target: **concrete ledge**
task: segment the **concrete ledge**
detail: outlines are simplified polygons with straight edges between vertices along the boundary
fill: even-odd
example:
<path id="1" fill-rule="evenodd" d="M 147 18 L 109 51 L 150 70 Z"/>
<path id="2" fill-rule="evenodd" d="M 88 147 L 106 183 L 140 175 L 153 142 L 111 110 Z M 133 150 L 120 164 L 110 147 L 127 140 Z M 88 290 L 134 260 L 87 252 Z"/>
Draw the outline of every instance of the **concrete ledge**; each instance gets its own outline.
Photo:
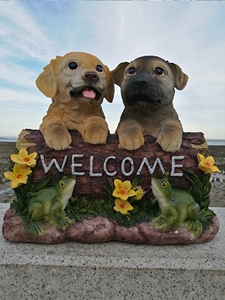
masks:
<path id="1" fill-rule="evenodd" d="M 68 243 L 52 245 L 28 244 L 17 244 L 8 242 L 0 235 L 0 300 L 23 299 L 77 299 L 85 300 L 102 299 L 107 300 L 138 299 L 163 299 L 214 300 L 220 300 L 225 299 L 225 208 L 213 208 L 219 219 L 221 228 L 216 237 L 210 242 L 205 244 L 187 245 L 163 246 L 137 245 L 113 242 L 100 244 L 88 244 Z M 9 208 L 9 204 L 0 204 L 0 215 L 1 225 L 5 211 Z"/>

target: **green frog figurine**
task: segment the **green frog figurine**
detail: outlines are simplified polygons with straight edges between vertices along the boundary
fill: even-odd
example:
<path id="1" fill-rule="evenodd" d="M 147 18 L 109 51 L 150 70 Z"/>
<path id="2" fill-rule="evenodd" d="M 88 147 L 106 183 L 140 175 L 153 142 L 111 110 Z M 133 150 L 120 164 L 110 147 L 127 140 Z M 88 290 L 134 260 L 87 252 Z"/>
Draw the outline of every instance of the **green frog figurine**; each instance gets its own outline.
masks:
<path id="1" fill-rule="evenodd" d="M 64 230 L 70 225 L 71 219 L 66 216 L 64 210 L 70 198 L 71 198 L 76 181 L 75 177 L 63 176 L 55 186 L 51 187 L 47 187 L 41 190 L 36 193 L 31 193 L 31 197 L 28 208 L 29 213 L 28 222 L 28 228 L 30 232 L 36 235 L 42 235 L 44 231 L 44 227 L 40 222 L 48 222 L 55 225 L 55 226 Z"/>
<path id="2" fill-rule="evenodd" d="M 200 207 L 195 201 L 191 194 L 185 191 L 180 190 L 172 188 L 167 176 L 162 176 L 164 177 L 160 179 L 156 178 L 152 178 L 152 190 L 153 194 L 158 202 L 160 207 L 161 213 L 154 221 L 156 228 L 160 228 L 172 226 L 178 227 L 181 226 L 186 226 L 190 231 L 192 235 L 196 235 L 202 232 L 202 225 L 199 220 Z"/>

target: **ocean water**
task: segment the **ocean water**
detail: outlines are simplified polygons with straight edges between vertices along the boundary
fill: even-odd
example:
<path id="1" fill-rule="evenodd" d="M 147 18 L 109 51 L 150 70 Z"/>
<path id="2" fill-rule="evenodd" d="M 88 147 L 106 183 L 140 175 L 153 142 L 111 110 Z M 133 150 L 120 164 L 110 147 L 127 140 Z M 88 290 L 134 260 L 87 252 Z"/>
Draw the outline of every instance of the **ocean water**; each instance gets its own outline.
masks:
<path id="1" fill-rule="evenodd" d="M 18 138 L 16 137 L 0 137 L 0 142 L 10 142 L 8 143 L 12 142 L 16 142 Z"/>
<path id="2" fill-rule="evenodd" d="M 208 145 L 213 146 L 225 146 L 225 140 L 217 140 L 209 139 L 208 140 L 207 139 Z"/>

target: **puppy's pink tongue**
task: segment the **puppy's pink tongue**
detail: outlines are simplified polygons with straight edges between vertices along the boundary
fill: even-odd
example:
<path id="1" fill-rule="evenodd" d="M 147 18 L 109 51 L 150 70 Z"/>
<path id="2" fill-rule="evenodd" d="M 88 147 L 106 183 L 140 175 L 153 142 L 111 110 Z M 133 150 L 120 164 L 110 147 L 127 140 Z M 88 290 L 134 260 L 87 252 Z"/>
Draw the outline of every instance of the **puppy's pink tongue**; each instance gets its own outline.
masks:
<path id="1" fill-rule="evenodd" d="M 96 95 L 95 91 L 91 90 L 87 90 L 87 89 L 82 92 L 82 93 L 84 97 L 93 99 L 97 96 Z"/>

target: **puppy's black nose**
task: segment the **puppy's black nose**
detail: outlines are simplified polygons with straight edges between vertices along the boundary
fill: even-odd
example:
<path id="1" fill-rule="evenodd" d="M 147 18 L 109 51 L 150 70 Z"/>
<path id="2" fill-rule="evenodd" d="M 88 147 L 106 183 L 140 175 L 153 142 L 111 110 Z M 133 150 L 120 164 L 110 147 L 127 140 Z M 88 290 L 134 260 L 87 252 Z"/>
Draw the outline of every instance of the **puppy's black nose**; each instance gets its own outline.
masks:
<path id="1" fill-rule="evenodd" d="M 97 73 L 95 72 L 88 72 L 84 74 L 84 78 L 88 81 L 94 82 L 92 81 L 97 81 L 98 79 L 99 78 Z"/>
<path id="2" fill-rule="evenodd" d="M 143 79 L 137 79 L 139 80 L 135 80 L 135 85 L 139 88 L 141 89 L 146 87 L 148 84 L 147 80 Z"/>

